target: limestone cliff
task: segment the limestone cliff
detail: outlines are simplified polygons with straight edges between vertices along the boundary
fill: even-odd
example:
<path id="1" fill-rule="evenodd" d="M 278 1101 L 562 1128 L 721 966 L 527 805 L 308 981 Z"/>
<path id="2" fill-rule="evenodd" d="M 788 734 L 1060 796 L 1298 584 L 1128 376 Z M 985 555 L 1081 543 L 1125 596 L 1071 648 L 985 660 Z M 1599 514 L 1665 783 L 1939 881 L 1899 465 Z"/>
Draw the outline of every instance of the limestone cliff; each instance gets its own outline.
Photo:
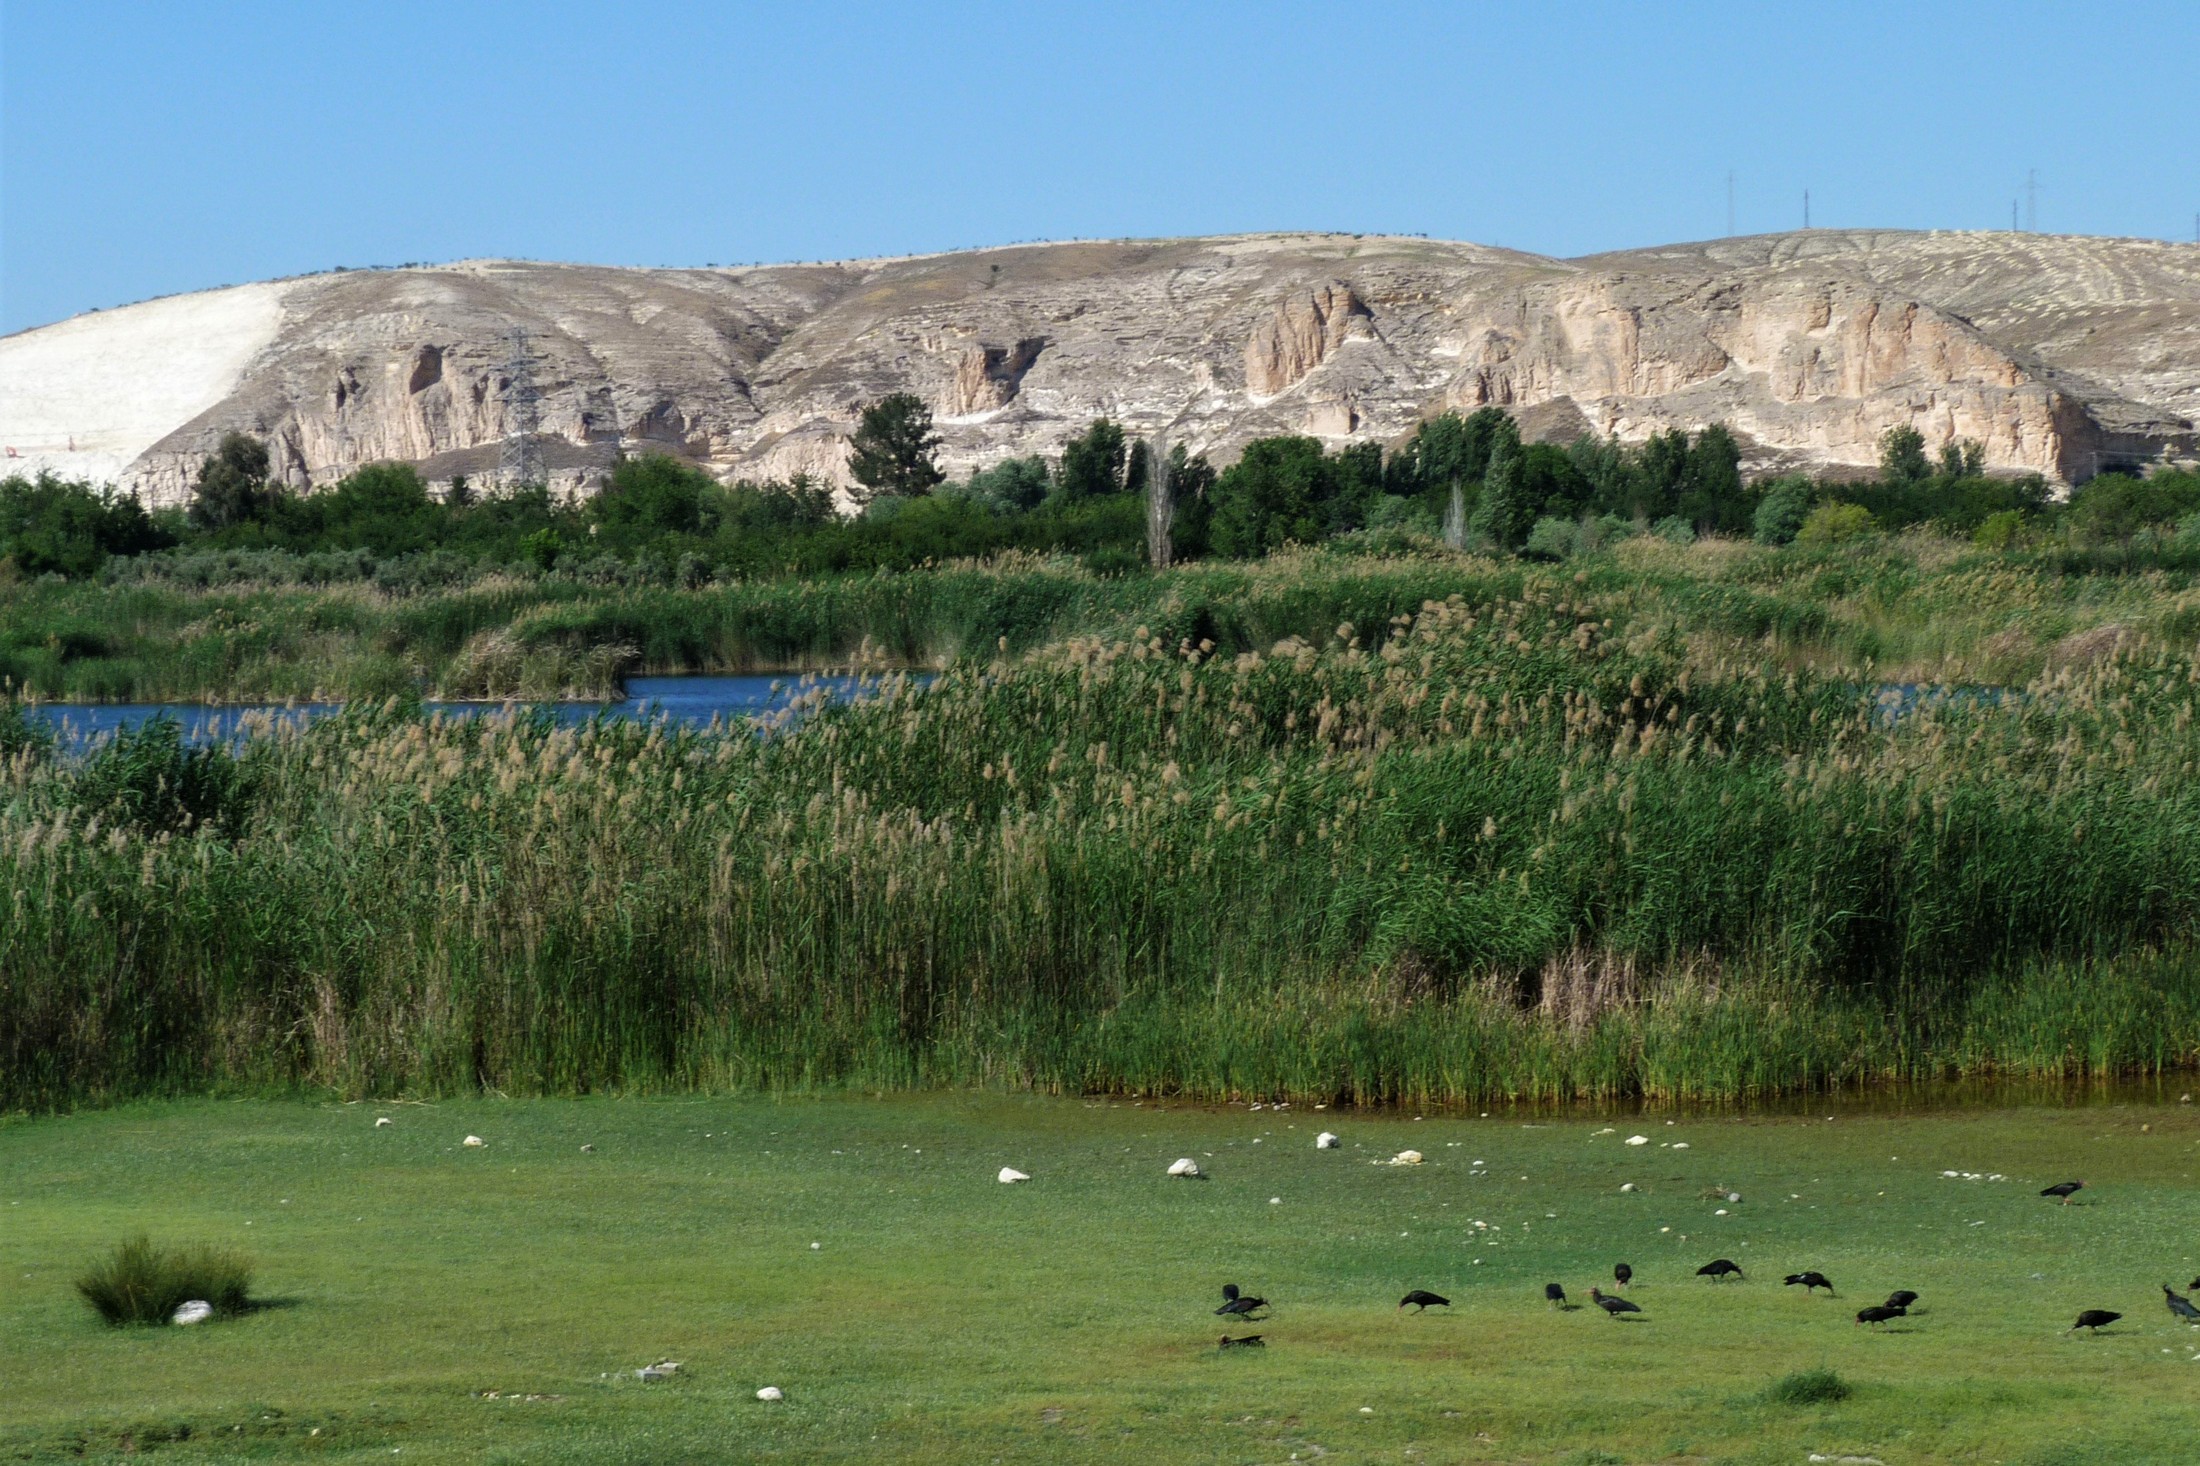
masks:
<path id="1" fill-rule="evenodd" d="M 584 489 L 619 452 L 672 451 L 725 476 L 844 475 L 846 436 L 863 404 L 889 391 L 916 390 L 933 404 L 955 472 L 1015 454 L 1050 453 L 1100 414 L 1226 458 L 1251 437 L 1283 432 L 1390 442 L 1444 407 L 1512 406 L 1533 431 L 1644 434 L 1723 420 L 1739 434 L 1755 467 L 1868 465 L 1887 426 L 1914 424 L 1929 442 L 1978 438 L 1992 467 L 2080 480 L 2103 466 L 2200 452 L 2200 246 L 2018 235 L 1812 231 L 1565 260 L 1421 239 L 1310 234 L 1057 244 L 825 265 L 651 271 L 497 261 L 317 276 L 146 303 L 0 339 L 0 435 L 21 467 L 97 474 L 173 501 L 208 448 L 231 427 L 266 435 L 287 481 L 315 485 L 377 458 L 414 461 L 432 478 L 493 476 L 510 418 L 507 332 L 522 327 L 532 344 L 546 460 L 558 484 Z"/>

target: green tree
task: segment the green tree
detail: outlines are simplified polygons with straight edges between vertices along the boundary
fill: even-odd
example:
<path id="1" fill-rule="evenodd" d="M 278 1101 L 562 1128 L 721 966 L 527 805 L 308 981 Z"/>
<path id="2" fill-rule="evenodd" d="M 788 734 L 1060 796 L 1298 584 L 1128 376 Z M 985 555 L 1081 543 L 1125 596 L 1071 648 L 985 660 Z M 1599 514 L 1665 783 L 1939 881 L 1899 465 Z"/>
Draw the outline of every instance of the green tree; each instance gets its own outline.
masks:
<path id="1" fill-rule="evenodd" d="M 1977 477 L 1983 473 L 1984 446 L 1975 439 L 1950 440 L 1942 447 L 1939 458 L 1939 472 L 1942 477 L 1953 479 Z"/>
<path id="2" fill-rule="evenodd" d="M 619 541 L 669 534 L 695 534 L 703 528 L 706 501 L 718 497 L 718 485 L 708 474 L 669 455 L 651 454 L 619 461 L 606 485 L 589 506 L 592 516 Z"/>
<path id="3" fill-rule="evenodd" d="M 1085 433 L 1065 445 L 1057 471 L 1057 490 L 1067 498 L 1075 500 L 1123 491 L 1128 449 L 1126 436 L 1121 426 L 1106 418 L 1094 420 Z"/>
<path id="4" fill-rule="evenodd" d="M 1816 547 L 1834 545 L 1867 537 L 1874 533 L 1876 526 L 1868 510 L 1857 504 L 1841 502 L 1827 502 L 1817 506 L 1806 516 L 1797 533 L 1795 544 Z"/>
<path id="5" fill-rule="evenodd" d="M 1532 501 L 1526 480 L 1526 465 L 1516 434 L 1495 445 L 1468 528 L 1470 532 L 1502 550 L 1518 549 L 1533 523 L 1539 506 Z"/>
<path id="6" fill-rule="evenodd" d="M 1926 456 L 1923 435 L 1913 426 L 1901 425 L 1887 429 L 1880 438 L 1880 474 L 1883 480 L 1895 483 L 1912 483 L 1929 477 L 1931 468 Z"/>
<path id="7" fill-rule="evenodd" d="M 1703 429 L 1690 443 L 1680 482 L 1676 512 L 1702 531 L 1737 533 L 1751 526 L 1751 508 L 1740 471 L 1740 446 L 1723 424 L 1713 424 Z"/>
<path id="8" fill-rule="evenodd" d="M 202 530 L 218 530 L 263 517 L 275 496 L 269 485 L 270 457 L 265 444 L 245 433 L 232 431 L 224 435 L 215 452 L 200 464 L 187 514 L 191 525 Z"/>
<path id="9" fill-rule="evenodd" d="M 1813 486 L 1806 478 L 1794 477 L 1778 480 L 1765 487 L 1754 512 L 1752 525 L 1754 538 L 1760 543 L 1770 545 L 1786 545 L 1795 539 L 1811 509 L 1814 496 Z"/>
<path id="10" fill-rule="evenodd" d="M 1368 502 L 1380 491 L 1382 467 L 1377 445 L 1359 445 L 1331 457 L 1317 440 L 1305 437 L 1276 437 L 1250 442 L 1238 462 L 1222 473 L 1211 491 L 1212 517 L 1208 532 L 1215 553 L 1238 558 L 1259 557 L 1291 543 L 1310 544 L 1364 524 Z M 1187 481 L 1196 486 L 1196 473 L 1174 479 L 1180 512 L 1189 507 L 1182 498 Z"/>
<path id="11" fill-rule="evenodd" d="M 96 572 L 110 556 L 129 556 L 163 548 L 174 542 L 132 496 L 42 473 L 34 480 L 13 477 L 0 481 L 0 561 L 27 575 L 57 574 L 82 578 Z"/>
<path id="12" fill-rule="evenodd" d="M 884 496 L 917 497 L 927 494 L 945 478 L 934 460 L 940 441 L 933 429 L 932 414 L 921 398 L 909 393 L 894 393 L 865 408 L 851 443 L 850 469 L 866 501 Z"/>

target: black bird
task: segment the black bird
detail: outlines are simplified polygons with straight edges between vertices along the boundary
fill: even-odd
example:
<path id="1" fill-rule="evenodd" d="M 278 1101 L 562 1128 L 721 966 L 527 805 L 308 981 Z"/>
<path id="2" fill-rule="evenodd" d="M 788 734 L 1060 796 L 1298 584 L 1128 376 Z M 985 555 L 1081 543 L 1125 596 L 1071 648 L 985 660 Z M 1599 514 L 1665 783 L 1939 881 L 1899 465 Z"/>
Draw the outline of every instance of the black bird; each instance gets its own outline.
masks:
<path id="1" fill-rule="evenodd" d="M 1919 1296 L 1916 1292 L 1904 1289 L 1896 1291 L 1890 1294 L 1886 1302 L 1886 1307 L 1906 1310 L 1908 1306 L 1918 1301 Z"/>
<path id="2" fill-rule="evenodd" d="M 1884 1306 L 1870 1306 L 1859 1311 L 1856 1316 L 1856 1323 L 1875 1326 L 1897 1317 L 1906 1316 L 1906 1307 L 1891 1304 Z"/>
<path id="3" fill-rule="evenodd" d="M 1612 1271 L 1616 1286 L 1623 1288 L 1629 1284 L 1633 1275 L 1633 1270 L 1629 1264 L 1623 1262 L 1616 1265 Z"/>
<path id="4" fill-rule="evenodd" d="M 2080 1313 L 2069 1332 L 2085 1329 L 2097 1332 L 2101 1328 L 2120 1319 L 2122 1315 L 2116 1312 L 2096 1309 L 2088 1309 Z"/>
<path id="5" fill-rule="evenodd" d="M 2044 1197 L 2056 1197 L 2065 1205 L 2069 1204 L 2072 1197 L 2076 1192 L 2084 1188 L 2085 1184 L 2081 1179 L 2055 1184 L 2043 1189 L 2039 1194 Z"/>
<path id="6" fill-rule="evenodd" d="M 2200 1323 L 2200 1308 L 2196 1308 L 2188 1298 L 2173 1291 L 2169 1285 L 2162 1285 L 2167 1308 L 2176 1316 L 2189 1323 Z"/>
<path id="7" fill-rule="evenodd" d="M 1639 1314 L 1640 1310 L 1637 1305 L 1628 1300 L 1603 1294 L 1598 1288 L 1592 1286 L 1588 1293 L 1592 1302 L 1616 1320 L 1625 1314 Z"/>
<path id="8" fill-rule="evenodd" d="M 1722 1281 L 1729 1275 L 1746 1278 L 1738 1265 L 1728 1259 L 1721 1258 L 1697 1269 L 1697 1275 L 1709 1277 L 1716 1281 Z"/>
<path id="9" fill-rule="evenodd" d="M 1821 1273 L 1813 1270 L 1785 1276 L 1784 1286 L 1804 1285 L 1808 1294 L 1819 1288 L 1824 1288 L 1831 1296 L 1835 1291 L 1830 1281 Z"/>
<path id="10" fill-rule="evenodd" d="M 1563 1309 L 1566 1303 L 1566 1296 L 1562 1286 L 1554 1282 L 1545 1285 L 1544 1294 L 1548 1303 Z"/>
<path id="11" fill-rule="evenodd" d="M 1418 1311 L 1424 1311 L 1431 1306 L 1450 1306 L 1450 1300 L 1427 1290 L 1417 1289 L 1411 1291 L 1403 1298 L 1398 1306 L 1401 1311 L 1411 1304 Z"/>
<path id="12" fill-rule="evenodd" d="M 1257 1310 L 1268 1306 L 1266 1299 L 1243 1296 L 1238 1286 L 1234 1284 L 1225 1284 L 1223 1290 L 1224 1304 L 1214 1312 L 1219 1316 L 1250 1316 Z"/>
<path id="13" fill-rule="evenodd" d="M 1225 1333 L 1220 1339 L 1218 1347 L 1225 1350 L 1232 1347 L 1265 1347 L 1263 1336 L 1257 1334 L 1233 1338 Z"/>

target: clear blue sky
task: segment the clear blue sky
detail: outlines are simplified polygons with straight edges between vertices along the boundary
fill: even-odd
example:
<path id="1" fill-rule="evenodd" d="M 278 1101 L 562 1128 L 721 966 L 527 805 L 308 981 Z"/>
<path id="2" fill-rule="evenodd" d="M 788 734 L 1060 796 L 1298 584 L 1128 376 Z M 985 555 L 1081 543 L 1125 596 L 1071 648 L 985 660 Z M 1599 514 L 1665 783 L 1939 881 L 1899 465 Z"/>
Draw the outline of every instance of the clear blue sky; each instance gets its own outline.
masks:
<path id="1" fill-rule="evenodd" d="M 2200 200 L 2200 3 L 1989 3 L 1269 4 L 608 4 L 385 0 L 3 0 L 0 44 L 0 332 L 149 296 L 325 268 L 494 255 L 633 264 L 707 264 L 916 252 L 1028 239 L 1306 229 L 1427 233 L 1565 255 L 1723 234 L 1731 169 L 1741 233 L 1797 227 L 1807 186 L 1819 226 L 2006 228 L 2028 167 L 2038 169 L 2040 229 L 2190 239 Z"/>

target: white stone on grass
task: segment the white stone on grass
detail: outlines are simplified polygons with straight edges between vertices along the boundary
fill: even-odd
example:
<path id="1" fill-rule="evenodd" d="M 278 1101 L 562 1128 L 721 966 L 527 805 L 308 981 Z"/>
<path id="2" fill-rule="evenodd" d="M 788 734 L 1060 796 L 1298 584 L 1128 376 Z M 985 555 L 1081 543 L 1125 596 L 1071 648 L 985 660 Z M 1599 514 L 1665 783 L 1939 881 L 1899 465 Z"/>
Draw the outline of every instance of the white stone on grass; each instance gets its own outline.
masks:
<path id="1" fill-rule="evenodd" d="M 177 1325 L 194 1325 L 210 1320 L 215 1312 L 211 1303 L 205 1300 L 190 1300 L 181 1304 L 172 1315 L 171 1322 Z"/>
<path id="2" fill-rule="evenodd" d="M 1419 1165 L 1423 1163 L 1424 1158 L 1418 1150 L 1406 1149 L 1396 1154 L 1388 1164 L 1402 1166 Z"/>
<path id="3" fill-rule="evenodd" d="M 1648 1137 L 1643 1135 L 1634 1135 L 1627 1138 L 1624 1143 L 1630 1146 L 1641 1146 L 1648 1143 Z"/>
<path id="4" fill-rule="evenodd" d="M 394 1122 L 387 1116 L 377 1118 L 374 1123 L 375 1128 L 380 1128 L 389 1126 Z"/>
<path id="5" fill-rule="evenodd" d="M 783 1391 L 775 1386 L 766 1386 L 756 1391 L 756 1398 L 761 1401 L 770 1402 L 782 1401 L 784 1397 Z"/>
<path id="6" fill-rule="evenodd" d="M 486 1142 L 481 1137 L 474 1135 L 467 1135 L 462 1142 L 463 1146 L 469 1148 L 479 1148 L 485 1146 Z"/>
<path id="7" fill-rule="evenodd" d="M 1324 1131 L 1316 1137 L 1316 1148 L 1324 1149 L 1337 1148 L 1340 1142 L 1340 1138 L 1336 1134 Z"/>
<path id="8" fill-rule="evenodd" d="M 1173 1177 L 1197 1179 L 1202 1177 L 1202 1171 L 1194 1159 L 1186 1157 L 1177 1160 L 1168 1167 L 1167 1175 Z"/>
<path id="9" fill-rule="evenodd" d="M 998 1174 L 998 1181 L 1004 1184 L 1020 1183 L 1029 1181 L 1031 1176 L 1009 1167 L 1003 1167 Z"/>

